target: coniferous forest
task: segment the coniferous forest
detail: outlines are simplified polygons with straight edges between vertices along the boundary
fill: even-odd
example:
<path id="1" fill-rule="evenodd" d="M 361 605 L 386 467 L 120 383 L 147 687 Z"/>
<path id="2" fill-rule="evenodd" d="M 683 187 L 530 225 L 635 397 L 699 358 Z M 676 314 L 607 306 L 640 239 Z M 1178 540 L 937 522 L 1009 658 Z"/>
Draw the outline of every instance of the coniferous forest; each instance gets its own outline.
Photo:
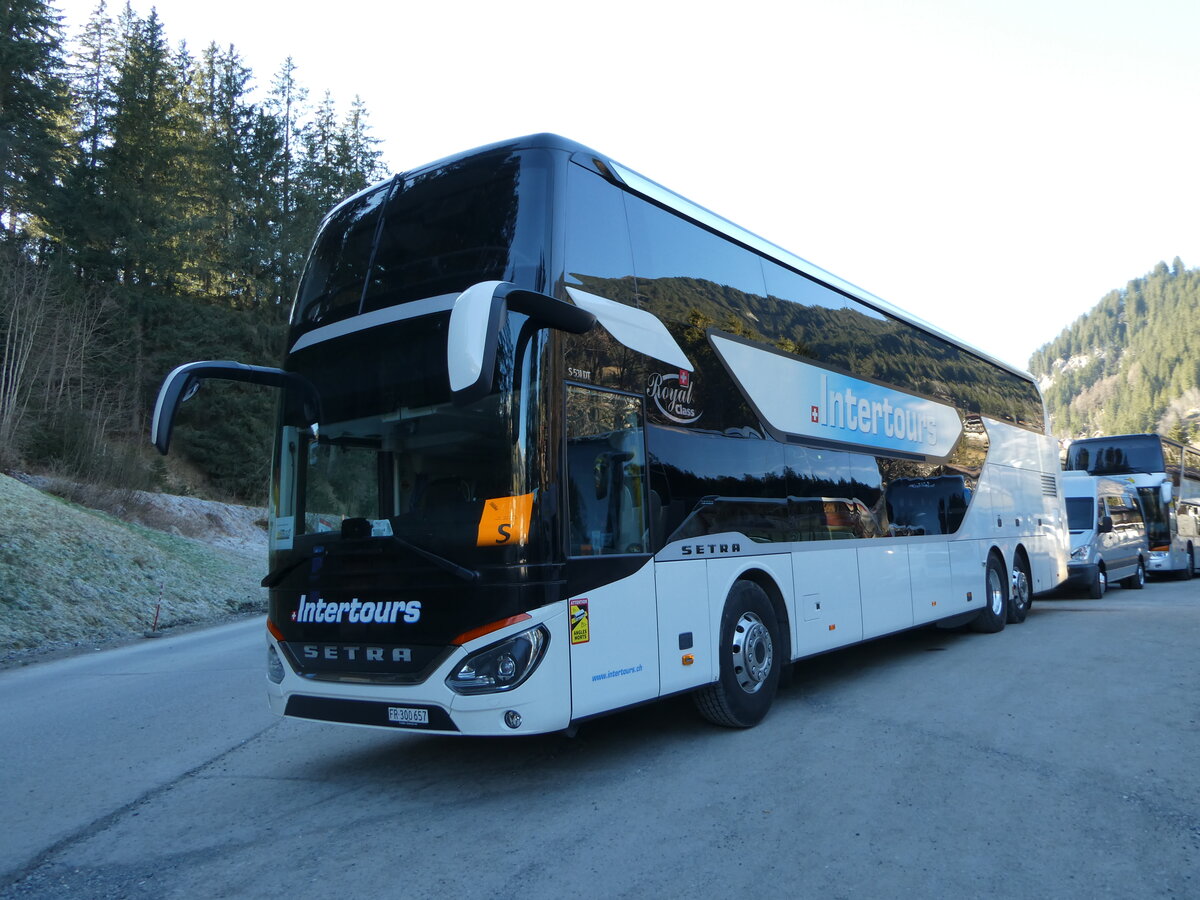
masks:
<path id="1" fill-rule="evenodd" d="M 1134 432 L 1156 431 L 1183 440 L 1200 441 L 1200 270 L 1188 270 L 1177 256 L 1170 267 L 1160 261 L 1151 272 L 1106 295 L 1091 311 L 1070 325 L 1053 341 L 1036 351 L 1030 362 L 1030 371 L 1039 378 L 1055 434 L 1062 438 Z"/>
<path id="2" fill-rule="evenodd" d="M 330 206 L 385 175 L 364 104 L 357 98 L 340 111 L 328 92 L 310 97 L 290 58 L 262 82 L 232 46 L 195 49 L 169 40 L 166 22 L 98 1 L 88 21 L 67 32 L 52 4 L 43 0 L 9 0 L 0 9 L 0 451 L 0 468 L 34 468 L 75 479 L 130 488 L 160 489 L 263 502 L 274 398 L 266 391 L 232 385 L 206 387 L 203 424 L 182 416 L 169 460 L 156 457 L 147 442 L 148 421 L 162 376 L 183 361 L 210 358 L 276 365 L 293 292 L 317 223 Z M 1035 354 L 1030 367 L 1041 380 L 1058 436 L 1158 429 L 1195 438 L 1200 417 L 1200 270 L 1187 271 L 1178 259 L 1104 297 L 1096 308 Z"/>
<path id="3" fill-rule="evenodd" d="M 165 22 L 99 1 L 88 21 L 69 34 L 46 0 L 8 0 L 0 9 L 0 342 L 0 467 L 38 467 L 69 477 L 147 488 L 197 490 L 262 501 L 273 403 L 265 392 L 232 388 L 211 391 L 204 429 L 181 427 L 171 460 L 157 459 L 146 445 L 147 424 L 159 382 L 174 365 L 195 358 L 233 358 L 247 362 L 276 365 L 295 284 L 318 220 L 333 204 L 383 176 L 378 141 L 371 137 L 366 106 L 357 98 L 341 111 L 328 93 L 314 100 L 300 83 L 290 58 L 262 86 L 233 47 L 192 48 L 170 42 Z"/>

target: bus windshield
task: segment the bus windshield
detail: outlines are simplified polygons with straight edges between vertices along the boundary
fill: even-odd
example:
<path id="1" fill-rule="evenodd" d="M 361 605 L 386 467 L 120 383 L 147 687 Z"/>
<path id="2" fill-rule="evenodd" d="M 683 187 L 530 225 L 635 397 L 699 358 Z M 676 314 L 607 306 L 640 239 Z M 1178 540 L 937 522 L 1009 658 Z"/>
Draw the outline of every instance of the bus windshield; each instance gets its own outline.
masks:
<path id="1" fill-rule="evenodd" d="M 534 289 L 542 271 L 546 206 L 546 163 L 536 150 L 519 153 L 500 152 L 468 160 L 462 160 L 413 175 L 401 175 L 340 205 L 323 223 L 308 260 L 292 314 L 293 341 L 299 333 L 369 311 L 421 299 L 459 293 L 475 283 L 494 280 L 509 281 Z"/>
<path id="2" fill-rule="evenodd" d="M 1068 451 L 1065 469 L 1069 471 L 1085 471 L 1092 475 L 1109 475 L 1166 472 L 1161 440 L 1155 435 L 1131 435 L 1117 438 L 1080 441 L 1073 443 Z"/>
<path id="3" fill-rule="evenodd" d="M 1086 497 L 1066 497 L 1066 506 L 1069 530 L 1074 533 L 1091 530 L 1096 527 L 1097 522 L 1094 499 Z"/>
<path id="4" fill-rule="evenodd" d="M 324 416 L 316 429 L 284 426 L 276 463 L 274 499 L 276 519 L 292 537 L 275 549 L 305 551 L 337 539 L 397 538 L 471 567 L 527 561 L 530 523 L 539 475 L 537 446 L 538 342 L 511 336 L 522 329 L 515 315 L 499 347 L 496 384 L 491 394 L 465 405 L 449 402 L 444 365 L 406 351 L 402 323 L 321 343 L 296 355 L 304 373 L 322 394 Z"/>

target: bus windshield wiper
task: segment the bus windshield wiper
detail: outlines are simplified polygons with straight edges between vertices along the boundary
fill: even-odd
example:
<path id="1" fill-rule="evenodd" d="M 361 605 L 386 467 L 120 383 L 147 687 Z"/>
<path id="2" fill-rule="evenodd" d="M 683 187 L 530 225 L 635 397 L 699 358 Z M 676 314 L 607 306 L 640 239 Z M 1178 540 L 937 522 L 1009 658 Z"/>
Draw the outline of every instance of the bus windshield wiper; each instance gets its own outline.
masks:
<path id="1" fill-rule="evenodd" d="M 313 559 L 318 554 L 310 552 L 276 567 L 261 580 L 261 586 L 267 588 L 273 588 L 279 585 L 286 576 L 304 563 Z"/>
<path id="2" fill-rule="evenodd" d="M 466 581 L 472 582 L 479 579 L 480 573 L 476 570 L 462 566 L 446 558 L 393 534 L 390 539 L 399 546 L 415 554 L 448 572 Z"/>

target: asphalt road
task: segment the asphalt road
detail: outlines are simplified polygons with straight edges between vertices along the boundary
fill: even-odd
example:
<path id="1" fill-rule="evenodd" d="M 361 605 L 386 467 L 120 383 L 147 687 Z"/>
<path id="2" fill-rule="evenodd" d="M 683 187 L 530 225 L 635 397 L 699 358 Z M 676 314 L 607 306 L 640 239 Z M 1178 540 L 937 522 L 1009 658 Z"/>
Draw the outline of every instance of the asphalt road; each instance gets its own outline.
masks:
<path id="1" fill-rule="evenodd" d="M 0 809 L 0 897 L 458 896 L 487 898 L 812 895 L 819 897 L 1200 897 L 1200 582 L 1152 583 L 1141 593 L 1114 588 L 1103 600 L 1038 599 L 1027 622 L 993 636 L 920 630 L 804 662 L 766 721 L 751 731 L 720 730 L 699 720 L 684 697 L 585 724 L 578 735 L 486 740 L 452 739 L 278 720 L 265 711 L 261 620 L 0 673 Z"/>

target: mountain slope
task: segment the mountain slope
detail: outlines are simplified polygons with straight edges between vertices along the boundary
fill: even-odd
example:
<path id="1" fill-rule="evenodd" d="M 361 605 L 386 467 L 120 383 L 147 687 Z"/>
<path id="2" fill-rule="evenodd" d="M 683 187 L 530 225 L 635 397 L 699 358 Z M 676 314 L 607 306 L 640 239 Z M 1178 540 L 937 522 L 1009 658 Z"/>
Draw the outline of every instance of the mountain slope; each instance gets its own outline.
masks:
<path id="1" fill-rule="evenodd" d="M 1103 297 L 1094 309 L 1071 324 L 1055 340 L 1036 351 L 1030 362 L 1030 371 L 1040 379 L 1055 433 L 1063 437 L 1148 431 L 1159 431 L 1185 437 L 1200 435 L 1200 269 L 1185 269 L 1178 256 L 1170 267 L 1160 262 L 1150 273 Z"/>

